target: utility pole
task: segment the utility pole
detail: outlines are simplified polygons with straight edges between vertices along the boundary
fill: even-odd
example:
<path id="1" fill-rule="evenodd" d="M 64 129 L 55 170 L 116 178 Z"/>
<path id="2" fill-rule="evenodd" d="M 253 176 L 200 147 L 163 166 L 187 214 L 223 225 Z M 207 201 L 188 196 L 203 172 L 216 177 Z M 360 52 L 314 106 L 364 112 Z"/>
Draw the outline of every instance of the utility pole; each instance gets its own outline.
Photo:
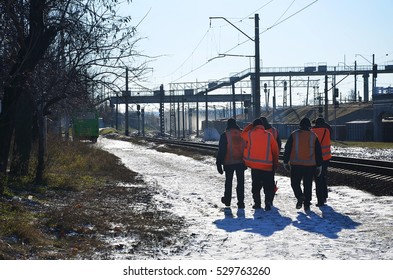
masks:
<path id="1" fill-rule="evenodd" d="M 275 82 L 276 84 L 275 80 L 275 76 L 273 76 L 273 107 L 272 120 L 272 124 L 274 124 L 275 118 L 276 102 L 276 91 Z"/>
<path id="2" fill-rule="evenodd" d="M 355 58 L 357 56 L 361 56 L 363 59 L 372 64 L 372 94 L 376 94 L 375 93 L 374 91 L 376 86 L 377 70 L 377 64 L 375 64 L 375 54 L 372 55 L 372 62 L 370 62 L 367 58 L 360 54 L 355 54 Z M 363 75 L 364 83 L 364 102 L 368 102 L 369 101 L 368 90 L 368 79 L 369 75 L 368 73 L 364 73 Z M 355 93 L 355 97 L 357 95 L 356 91 Z"/>
<path id="3" fill-rule="evenodd" d="M 308 102 L 309 92 L 309 86 L 310 78 L 308 75 L 307 86 L 307 92 L 305 105 L 308 106 Z"/>
<path id="4" fill-rule="evenodd" d="M 199 107 L 198 96 L 197 94 L 196 110 L 196 136 L 199 137 Z"/>
<path id="5" fill-rule="evenodd" d="M 189 130 L 188 134 L 191 135 L 192 133 L 192 116 L 193 108 L 190 108 L 190 104 L 188 102 L 188 125 L 189 127 L 188 132 Z"/>
<path id="6" fill-rule="evenodd" d="M 291 109 L 292 107 L 292 92 L 291 79 L 292 81 L 291 77 L 292 77 L 290 74 L 289 79 L 289 90 L 290 104 Z"/>
<path id="7" fill-rule="evenodd" d="M 233 111 L 232 115 L 233 113 L 233 117 L 236 121 L 236 108 L 235 93 L 235 83 L 233 80 L 232 85 L 232 91 L 233 101 L 232 99 L 233 106 L 232 106 Z"/>
<path id="8" fill-rule="evenodd" d="M 128 120 L 129 122 L 128 113 L 128 96 L 129 92 L 128 87 L 128 67 L 126 67 L 126 84 L 125 101 L 125 134 L 127 136 L 129 136 L 129 125 Z"/>
<path id="9" fill-rule="evenodd" d="M 254 118 L 259 118 L 261 113 L 260 110 L 260 55 L 259 24 L 259 14 L 255 14 L 254 18 L 255 24 L 255 37 L 254 41 L 255 45 L 255 80 L 254 107 L 255 113 Z"/>
<path id="10" fill-rule="evenodd" d="M 116 99 L 117 101 L 115 107 L 115 127 L 118 132 L 118 111 L 119 97 L 117 93 L 116 94 Z"/>
<path id="11" fill-rule="evenodd" d="M 182 127 L 183 135 L 183 139 L 185 139 L 185 113 L 186 115 L 185 111 L 185 107 L 184 96 L 182 98 Z"/>
<path id="12" fill-rule="evenodd" d="M 255 32 L 255 37 L 254 39 L 249 36 L 224 17 L 210 17 L 210 19 L 223 19 L 235 28 L 244 35 L 250 40 L 254 42 L 255 46 L 255 56 L 254 54 L 255 62 L 255 70 L 254 77 L 252 77 L 253 81 L 253 92 L 254 118 L 259 117 L 261 112 L 260 111 L 260 54 L 259 19 L 259 14 L 255 14 L 254 16 Z"/>
<path id="13" fill-rule="evenodd" d="M 373 72 L 372 79 L 372 95 L 376 94 L 375 93 L 376 82 L 377 74 L 377 65 L 375 63 L 375 54 L 373 54 L 372 57 Z M 364 100 L 365 102 L 369 100 Z"/>
<path id="14" fill-rule="evenodd" d="M 338 89 L 336 87 L 336 75 L 334 75 L 333 78 L 333 93 L 332 97 L 334 109 L 334 139 L 336 142 L 337 128 L 337 122 L 336 117 L 337 119 L 336 112 L 336 89 L 338 92 Z M 336 67 L 334 67 L 334 72 L 336 72 Z"/>
<path id="15" fill-rule="evenodd" d="M 208 127 L 208 91 L 206 88 L 205 93 L 205 132 Z"/>
<path id="16" fill-rule="evenodd" d="M 162 83 L 160 86 L 159 92 L 160 100 L 159 114 L 160 122 L 160 132 L 161 136 L 164 136 L 165 132 L 164 115 L 164 96 L 165 92 L 164 91 L 164 87 Z"/>
<path id="17" fill-rule="evenodd" d="M 177 108 L 178 124 L 177 134 L 177 138 L 180 139 L 180 119 L 181 121 L 180 114 L 180 102 L 178 99 Z"/>
<path id="18" fill-rule="evenodd" d="M 137 108 L 137 122 L 138 136 L 140 136 L 140 106 L 138 103 Z"/>
<path id="19" fill-rule="evenodd" d="M 142 136 L 145 137 L 145 119 L 144 112 L 144 108 L 142 108 L 141 111 L 142 127 Z"/>
<path id="20" fill-rule="evenodd" d="M 325 75 L 325 96 L 324 113 L 324 117 L 326 122 L 330 121 L 329 120 L 328 105 L 328 77 L 329 76 Z"/>

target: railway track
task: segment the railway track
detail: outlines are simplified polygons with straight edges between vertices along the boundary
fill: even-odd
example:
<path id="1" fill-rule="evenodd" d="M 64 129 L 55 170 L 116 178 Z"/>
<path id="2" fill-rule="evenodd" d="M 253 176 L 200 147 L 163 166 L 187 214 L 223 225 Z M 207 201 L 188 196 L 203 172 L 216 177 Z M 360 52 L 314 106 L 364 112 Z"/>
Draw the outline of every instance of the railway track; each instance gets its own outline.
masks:
<path id="1" fill-rule="evenodd" d="M 393 190 L 393 162 L 391 161 L 372 160 L 366 159 L 354 158 L 338 156 L 333 156 L 329 165 L 329 172 L 343 176 L 353 176 L 358 177 L 358 181 L 367 184 L 371 181 L 373 186 L 376 181 L 382 183 L 382 185 L 392 185 Z M 211 144 L 196 142 L 176 140 L 153 138 L 145 138 L 148 141 L 164 144 L 172 147 L 193 149 L 207 151 L 214 153 L 218 150 L 218 144 Z M 280 158 L 282 161 L 283 154 L 281 151 Z"/>
<path id="2" fill-rule="evenodd" d="M 376 160 L 363 159 L 357 158 L 343 157 L 333 156 L 330 161 L 330 170 L 344 174 L 348 174 L 357 176 L 361 176 L 374 179 L 390 182 L 393 184 L 393 162 L 388 161 Z"/>
<path id="3" fill-rule="evenodd" d="M 185 148 L 189 148 L 205 150 L 209 151 L 216 152 L 218 148 L 218 144 L 211 144 L 199 142 L 186 141 L 157 138 L 145 138 L 147 141 L 159 143 L 169 145 L 175 147 Z"/>

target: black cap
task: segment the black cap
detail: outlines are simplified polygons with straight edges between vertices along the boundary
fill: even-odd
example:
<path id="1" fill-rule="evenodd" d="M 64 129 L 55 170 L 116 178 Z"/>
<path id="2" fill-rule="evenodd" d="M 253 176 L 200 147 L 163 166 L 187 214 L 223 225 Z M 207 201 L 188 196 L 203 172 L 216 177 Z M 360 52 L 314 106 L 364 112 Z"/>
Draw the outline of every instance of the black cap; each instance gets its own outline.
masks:
<path id="1" fill-rule="evenodd" d="M 262 123 L 265 127 L 269 126 L 269 123 L 266 117 L 262 116 L 261 118 L 260 116 L 260 121 L 261 119 Z"/>
<path id="2" fill-rule="evenodd" d="M 254 127 L 258 125 L 263 125 L 262 121 L 258 118 L 259 119 L 255 119 L 253 122 L 253 125 Z"/>
<path id="3" fill-rule="evenodd" d="M 237 121 L 233 118 L 229 118 L 227 121 L 227 128 L 226 128 L 227 130 L 230 129 L 234 128 L 239 129 L 240 129 L 236 122 Z"/>
<path id="4" fill-rule="evenodd" d="M 303 127 L 309 128 L 311 127 L 311 123 L 309 119 L 307 117 L 303 118 L 300 122 L 300 126 Z"/>
<path id="5" fill-rule="evenodd" d="M 227 121 L 227 125 L 229 126 L 233 126 L 236 125 L 236 120 L 232 118 L 229 118 Z"/>
<path id="6" fill-rule="evenodd" d="M 325 123 L 325 122 L 324 118 L 320 117 L 316 119 L 315 124 L 318 125 L 324 125 Z"/>

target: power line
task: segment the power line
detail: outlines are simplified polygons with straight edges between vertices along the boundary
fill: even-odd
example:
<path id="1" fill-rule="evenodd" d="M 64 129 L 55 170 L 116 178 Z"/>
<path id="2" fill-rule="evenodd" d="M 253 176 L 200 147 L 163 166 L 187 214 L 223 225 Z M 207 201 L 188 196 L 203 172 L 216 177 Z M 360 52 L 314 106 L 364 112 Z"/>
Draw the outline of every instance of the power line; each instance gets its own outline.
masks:
<path id="1" fill-rule="evenodd" d="M 186 76 L 187 76 L 192 73 L 198 70 L 206 65 L 212 61 L 210 60 L 208 60 L 208 61 L 194 69 L 190 71 L 185 74 L 174 80 L 172 81 L 175 82 Z"/>
<path id="2" fill-rule="evenodd" d="M 315 0 L 315 1 L 311 3 L 294 13 L 281 21 L 278 22 L 269 27 L 264 31 L 259 34 L 262 34 L 271 29 L 286 21 L 296 15 L 303 11 L 312 5 L 319 1 L 320 0 Z"/>
<path id="3" fill-rule="evenodd" d="M 208 33 L 209 33 L 210 29 L 210 26 L 209 28 L 205 33 L 202 38 L 198 43 L 197 45 L 191 53 L 183 62 L 183 63 L 173 71 L 169 74 L 163 77 L 167 77 L 172 75 L 177 72 L 180 68 L 182 68 L 185 63 L 193 56 L 195 52 L 199 47 L 202 42 L 205 38 Z"/>
<path id="4" fill-rule="evenodd" d="M 315 0 L 315 1 L 311 3 L 299 10 L 292 14 L 286 18 L 278 22 L 276 21 L 273 25 L 269 27 L 265 30 L 259 33 L 259 35 L 261 35 L 271 29 L 286 21 L 294 16 L 298 14 L 309 7 L 315 3 L 319 1 L 320 0 Z M 242 42 L 237 44 L 237 45 L 230 49 L 226 52 L 223 54 L 225 54 L 231 51 L 241 45 L 249 41 L 250 40 L 246 40 Z M 279 19 L 283 16 L 294 2 L 294 0 L 284 13 Z M 270 2 L 265 5 L 265 6 L 270 3 Z M 274 0 L 270 1 L 272 2 Z"/>
<path id="5" fill-rule="evenodd" d="M 292 2 L 284 12 L 277 20 L 273 25 L 277 23 L 286 13 L 294 3 L 296 0 L 293 0 Z"/>
<path id="6" fill-rule="evenodd" d="M 262 7 L 259 8 L 252 13 L 247 16 L 248 17 L 243 18 L 243 20 L 252 16 L 256 14 L 255 13 L 259 12 L 261 10 L 271 3 L 272 2 L 275 0 L 272 0 L 270 1 L 262 6 Z"/>
<path id="7" fill-rule="evenodd" d="M 211 23 L 211 21 L 209 27 L 209 28 L 204 35 L 197 45 L 188 57 L 184 60 L 182 64 L 169 74 L 163 77 L 167 77 L 172 75 L 177 72 L 180 68 L 182 68 L 187 61 L 193 56 L 195 52 L 199 47 L 202 42 L 205 38 L 208 33 L 212 30 Z M 182 78 L 201 68 L 207 64 L 215 58 L 207 59 L 207 60 L 208 61 L 201 65 L 187 73 L 181 76 L 175 80 L 173 81 L 177 81 Z M 238 22 L 242 22 L 244 20 L 248 18 L 252 15 L 266 7 L 269 4 L 275 0 L 270 0 L 269 2 L 265 4 L 249 15 L 245 17 L 240 19 Z M 237 45 L 233 48 L 224 53 L 225 54 L 226 54 L 233 49 L 242 44 L 248 41 L 248 40 L 244 42 Z M 225 26 L 229 25 L 230 24 L 226 24 Z M 214 37 L 214 32 L 213 35 Z M 216 50 L 217 52 L 217 47 Z"/>
<path id="8" fill-rule="evenodd" d="M 261 32 L 258 34 L 260 35 L 274 28 L 288 20 L 294 16 L 300 13 L 319 1 L 320 0 L 315 0 L 309 4 L 294 13 L 280 21 L 276 22 L 272 25 Z M 206 65 L 211 62 L 214 58 L 208 60 L 204 63 L 192 70 L 181 76 L 175 80 L 173 81 L 177 81 L 186 76 L 198 70 Z M 238 47 L 250 41 L 250 39 L 248 39 L 236 45 L 222 54 L 227 54 Z M 256 12 L 262 9 L 275 0 L 272 0 L 267 3 L 257 10 L 254 12 Z M 283 14 L 278 20 L 287 12 L 289 8 L 294 4 L 294 0 Z M 209 32 L 210 28 L 209 29 L 200 42 L 202 41 L 207 34 Z M 192 53 L 187 60 L 192 56 L 196 49 L 196 47 Z M 185 64 L 186 60 L 181 66 L 177 68 L 177 70 Z M 250 14 L 247 18 L 254 14 Z M 200 43 L 199 43 L 197 47 L 198 47 Z"/>

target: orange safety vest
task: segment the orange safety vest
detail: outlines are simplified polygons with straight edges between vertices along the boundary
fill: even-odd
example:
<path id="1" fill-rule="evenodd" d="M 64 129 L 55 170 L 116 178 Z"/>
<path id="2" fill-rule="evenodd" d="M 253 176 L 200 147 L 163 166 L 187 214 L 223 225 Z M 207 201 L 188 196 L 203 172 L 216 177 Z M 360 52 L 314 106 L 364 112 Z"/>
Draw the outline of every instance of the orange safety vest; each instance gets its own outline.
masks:
<path id="1" fill-rule="evenodd" d="M 274 139 L 277 139 L 278 133 L 277 129 L 273 127 L 272 127 L 268 129 L 264 129 L 267 131 L 271 133 L 274 137 Z"/>
<path id="2" fill-rule="evenodd" d="M 316 166 L 315 151 L 315 145 L 317 138 L 316 134 L 311 131 L 297 129 L 292 134 L 293 139 L 291 152 L 290 157 L 290 161 L 291 165 Z"/>
<path id="3" fill-rule="evenodd" d="M 224 165 L 228 165 L 232 164 L 243 163 L 243 159 L 244 141 L 241 135 L 241 131 L 238 129 L 230 129 L 225 132 L 226 133 L 227 143 L 227 148 L 226 155 L 224 161 Z"/>
<path id="4" fill-rule="evenodd" d="M 253 169 L 258 169 L 266 171 L 272 171 L 274 166 L 278 166 L 278 153 L 279 155 L 278 147 L 276 142 L 273 138 L 272 134 L 268 132 L 260 126 L 254 128 L 247 131 L 243 132 L 243 136 L 246 142 L 246 146 L 244 150 L 243 157 L 245 164 L 249 167 Z"/>
<path id="5" fill-rule="evenodd" d="M 322 156 L 324 161 L 330 160 L 332 158 L 331 151 L 331 142 L 330 138 L 331 138 L 330 134 L 330 130 L 328 128 L 320 127 L 315 127 L 311 129 L 317 136 L 319 141 L 320 141 L 322 152 Z"/>

